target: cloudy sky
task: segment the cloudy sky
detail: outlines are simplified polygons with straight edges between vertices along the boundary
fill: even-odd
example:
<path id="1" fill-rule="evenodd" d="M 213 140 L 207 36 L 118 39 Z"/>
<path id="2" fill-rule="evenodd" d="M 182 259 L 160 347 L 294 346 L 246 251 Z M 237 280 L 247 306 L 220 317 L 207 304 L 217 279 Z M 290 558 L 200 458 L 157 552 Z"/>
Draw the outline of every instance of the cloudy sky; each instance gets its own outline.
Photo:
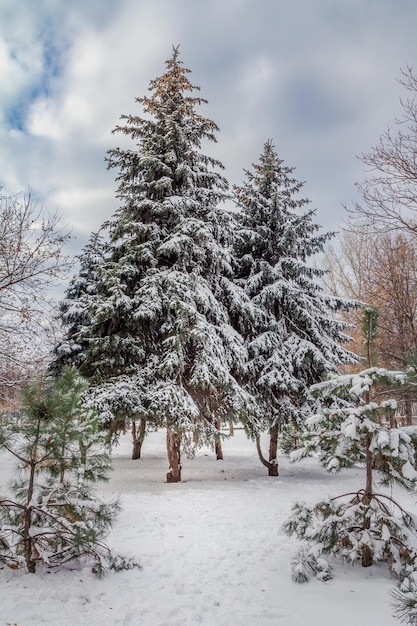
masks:
<path id="1" fill-rule="evenodd" d="M 208 102 L 201 112 L 220 126 L 216 155 L 224 163 L 230 183 L 242 183 L 244 169 L 256 162 L 266 140 L 272 139 L 286 165 L 296 167 L 295 176 L 305 182 L 303 193 L 317 210 L 317 221 L 328 230 L 338 229 L 344 217 L 343 203 L 350 204 L 356 197 L 354 184 L 365 176 L 357 155 L 370 150 L 389 122 L 401 113 L 399 99 L 405 92 L 398 82 L 401 67 L 417 65 L 417 2 L 413 0 L 70 0 L 0 0 L 0 184 L 8 193 L 30 189 L 50 212 L 58 211 L 75 236 L 71 250 L 76 253 L 89 237 L 116 209 L 114 171 L 107 171 L 104 160 L 107 150 L 120 144 L 120 137 L 110 134 L 121 114 L 141 114 L 135 98 L 146 94 L 150 80 L 163 73 L 165 60 L 171 56 L 172 45 L 180 44 L 181 60 L 192 72 L 191 78 Z"/>

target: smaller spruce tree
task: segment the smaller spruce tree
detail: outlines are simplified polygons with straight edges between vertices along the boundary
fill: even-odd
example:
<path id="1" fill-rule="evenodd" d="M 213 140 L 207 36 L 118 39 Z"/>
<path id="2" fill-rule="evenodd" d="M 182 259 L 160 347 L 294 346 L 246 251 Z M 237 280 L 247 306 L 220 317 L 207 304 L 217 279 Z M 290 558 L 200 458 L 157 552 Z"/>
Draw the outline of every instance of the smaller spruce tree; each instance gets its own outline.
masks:
<path id="1" fill-rule="evenodd" d="M 351 339 L 344 333 L 349 326 L 339 319 L 338 313 L 356 307 L 358 303 L 326 295 L 319 283 L 323 272 L 311 266 L 309 259 L 317 253 L 321 252 L 332 233 L 318 234 L 320 227 L 314 223 L 315 210 L 305 211 L 308 199 L 298 197 L 304 184 L 293 177 L 293 168 L 286 166 L 269 140 L 265 145 L 259 160 L 250 171 L 245 171 L 246 179 L 243 185 L 234 187 L 234 196 L 238 211 L 237 218 L 239 227 L 236 239 L 236 254 L 238 258 L 237 283 L 244 288 L 253 306 L 263 311 L 265 316 L 258 316 L 256 327 L 248 329 L 245 335 L 249 356 L 248 362 L 249 386 L 259 403 L 263 417 L 263 427 L 270 435 L 269 459 L 264 459 L 257 436 L 257 447 L 260 460 L 268 469 L 269 475 L 278 476 L 277 452 L 279 431 L 285 425 L 299 426 L 303 421 L 309 399 L 308 388 L 321 380 L 328 371 L 336 372 L 339 364 L 356 362 L 357 358 L 342 345 Z"/>

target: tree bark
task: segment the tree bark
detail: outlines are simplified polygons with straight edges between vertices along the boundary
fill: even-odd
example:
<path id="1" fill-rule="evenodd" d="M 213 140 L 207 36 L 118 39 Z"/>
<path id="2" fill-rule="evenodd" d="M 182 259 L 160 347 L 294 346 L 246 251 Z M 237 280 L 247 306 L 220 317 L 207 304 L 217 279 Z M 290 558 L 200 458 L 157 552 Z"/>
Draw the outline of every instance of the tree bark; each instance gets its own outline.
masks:
<path id="1" fill-rule="evenodd" d="M 32 557 L 32 540 L 30 535 L 32 519 L 32 508 L 30 505 L 33 495 L 34 489 L 35 472 L 36 468 L 36 462 L 32 460 L 30 467 L 30 473 L 27 498 L 27 502 L 24 514 L 24 531 L 23 537 L 25 562 L 29 573 L 35 573 L 36 567 L 36 563 Z"/>
<path id="2" fill-rule="evenodd" d="M 370 449 L 371 441 L 371 436 L 368 436 L 366 442 L 366 483 L 365 494 L 363 498 L 363 503 L 365 506 L 370 504 L 373 496 L 372 474 L 374 462 L 374 455 Z M 373 563 L 373 555 L 370 546 L 366 545 L 362 545 L 362 558 L 361 562 L 363 567 L 370 567 Z M 367 514 L 364 519 L 363 526 L 364 530 L 370 528 L 370 519 Z"/>
<path id="3" fill-rule="evenodd" d="M 411 426 L 412 424 L 412 404 L 411 400 L 408 396 L 405 401 L 405 410 L 406 426 Z"/>
<path id="4" fill-rule="evenodd" d="M 361 563 L 363 567 L 369 567 L 373 565 L 373 554 L 371 549 L 369 545 L 363 543 L 362 548 L 362 554 Z M 370 520 L 369 518 L 365 518 L 364 523 L 364 529 L 369 528 L 370 526 Z"/>
<path id="5" fill-rule="evenodd" d="M 234 436 L 234 424 L 232 419 L 230 419 L 229 422 L 229 432 L 230 436 Z"/>
<path id="6" fill-rule="evenodd" d="M 373 565 L 373 554 L 370 546 L 366 544 L 362 544 L 362 552 L 361 563 L 363 567 L 369 567 Z M 365 530 L 369 529 L 371 524 L 369 516 L 365 516 L 363 524 L 363 529 Z M 364 500 L 365 503 L 365 497 Z"/>
<path id="7" fill-rule="evenodd" d="M 263 455 L 260 444 L 260 439 L 258 436 L 256 439 L 256 445 L 259 458 L 261 462 L 268 470 L 268 476 L 279 476 L 278 465 L 276 457 L 277 448 L 278 432 L 277 428 L 274 427 L 271 431 L 270 436 L 270 447 L 269 449 L 270 459 L 268 462 Z M 275 454 L 272 459 L 270 454 L 274 454 L 275 449 Z"/>
<path id="8" fill-rule="evenodd" d="M 270 476 L 278 476 L 278 465 L 277 461 L 278 441 L 278 426 L 275 426 L 270 429 L 270 434 L 269 457 L 269 463 L 271 464 L 271 468 L 269 472 L 268 472 Z"/>
<path id="9" fill-rule="evenodd" d="M 366 441 L 366 482 L 364 502 L 368 505 L 373 496 L 372 474 L 374 462 L 374 456 L 370 448 L 371 442 L 371 438 L 369 435 Z"/>
<path id="10" fill-rule="evenodd" d="M 169 470 L 166 476 L 168 483 L 175 483 L 181 481 L 181 435 L 168 428 L 167 431 L 167 450 L 169 465 Z"/>
<path id="11" fill-rule="evenodd" d="M 140 418 L 139 437 L 137 433 L 136 424 L 135 420 L 132 420 L 132 438 L 133 442 L 132 459 L 136 460 L 141 458 L 141 450 L 146 434 L 146 423 L 147 423 L 145 418 Z"/>
<path id="12" fill-rule="evenodd" d="M 220 432 L 221 426 L 220 420 L 216 419 L 215 422 L 215 427 L 216 431 L 215 436 L 215 447 L 216 459 L 219 460 L 223 460 L 223 454 L 222 447 L 221 436 Z"/>

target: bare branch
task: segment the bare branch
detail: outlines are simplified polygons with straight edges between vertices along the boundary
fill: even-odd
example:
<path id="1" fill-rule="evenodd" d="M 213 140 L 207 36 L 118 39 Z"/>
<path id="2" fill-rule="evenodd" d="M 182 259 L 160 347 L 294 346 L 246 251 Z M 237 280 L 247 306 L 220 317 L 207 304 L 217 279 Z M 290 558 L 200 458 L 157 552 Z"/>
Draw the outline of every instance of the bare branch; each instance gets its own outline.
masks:
<path id="1" fill-rule="evenodd" d="M 70 233 L 60 225 L 59 216 L 47 214 L 32 198 L 30 193 L 26 196 L 19 194 L 10 197 L 2 194 L 0 188 L 0 399 L 10 396 L 10 390 L 27 377 L 32 370 L 38 367 L 49 351 L 49 342 L 48 337 L 54 324 L 51 322 L 53 306 L 50 295 L 52 287 L 65 277 L 72 264 L 69 258 L 63 255 L 62 249 L 70 237 Z"/>
<path id="2" fill-rule="evenodd" d="M 400 100 L 402 115 L 391 124 L 381 136 L 377 145 L 372 148 L 370 152 L 359 156 L 369 174 L 363 183 L 358 183 L 357 188 L 362 198 L 362 202 L 353 204 L 352 208 L 346 208 L 350 221 L 356 226 L 371 225 L 374 229 L 385 233 L 394 230 L 407 231 L 415 235 L 417 231 L 417 79 L 411 67 L 407 66 L 406 70 L 401 70 L 402 77 L 398 82 L 412 94 L 409 98 Z"/>

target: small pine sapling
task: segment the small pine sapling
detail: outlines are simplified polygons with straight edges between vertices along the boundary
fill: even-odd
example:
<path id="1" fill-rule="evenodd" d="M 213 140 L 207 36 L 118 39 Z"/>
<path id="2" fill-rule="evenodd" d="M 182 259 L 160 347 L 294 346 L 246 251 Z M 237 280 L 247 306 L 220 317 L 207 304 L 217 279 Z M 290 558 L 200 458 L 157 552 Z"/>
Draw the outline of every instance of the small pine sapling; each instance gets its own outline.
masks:
<path id="1" fill-rule="evenodd" d="M 412 625 L 417 625 L 417 565 L 414 561 L 404 572 L 399 583 L 398 587 L 391 592 L 393 602 L 394 614 L 401 622 Z M 409 434 L 417 449 L 417 428 L 414 426 L 409 426 L 402 429 Z M 415 354 L 410 364 L 409 373 L 411 379 L 415 384 L 416 374 L 416 366 L 417 360 Z"/>
<path id="2" fill-rule="evenodd" d="M 318 404 L 317 413 L 308 419 L 302 447 L 292 454 L 292 461 L 298 460 L 314 451 L 318 452 L 320 460 L 329 472 L 337 472 L 356 463 L 364 463 L 366 470 L 365 486 L 357 491 L 319 502 L 313 506 L 296 503 L 292 516 L 285 525 L 285 531 L 290 535 L 294 534 L 306 542 L 293 560 L 293 579 L 298 582 L 304 582 L 314 575 L 322 579 L 331 578 L 331 569 L 323 554 L 338 557 L 352 563 L 360 562 L 365 568 L 376 562 L 384 562 L 399 581 L 398 588 L 392 593 L 396 615 L 400 620 L 412 624 L 417 624 L 417 519 L 386 493 L 375 492 L 373 487 L 375 474 L 383 486 L 391 486 L 395 483 L 409 491 L 415 490 L 417 482 L 416 461 L 417 432 L 415 428 L 393 428 L 396 400 L 388 397 L 387 390 L 406 383 L 412 377 L 413 367 L 405 373 L 388 371 L 373 366 L 375 359 L 374 341 L 378 334 L 378 311 L 368 306 L 364 312 L 363 330 L 368 368 L 357 374 L 334 377 L 310 388 Z"/>
<path id="3" fill-rule="evenodd" d="M 19 424 L 5 418 L 0 430 L 0 448 L 11 454 L 18 463 L 18 472 L 7 494 L 0 497 L 0 561 L 14 569 L 26 567 L 29 573 L 35 573 L 37 566 L 42 564 L 48 567 L 64 566 L 73 561 L 90 564 L 96 574 L 103 575 L 107 569 L 120 569 L 138 566 L 132 560 L 113 554 L 103 541 L 120 508 L 117 501 L 105 502 L 100 500 L 90 485 L 100 480 L 107 480 L 110 469 L 110 453 L 103 444 L 103 437 L 99 430 L 99 416 L 90 409 L 86 409 L 83 400 L 86 385 L 73 370 L 65 369 L 61 378 L 55 381 L 45 380 L 26 387 L 22 393 L 22 406 Z"/>
<path id="4" fill-rule="evenodd" d="M 364 486 L 356 491 L 318 502 L 312 506 L 297 503 L 293 508 L 292 515 L 285 525 L 285 532 L 304 540 L 305 544 L 294 560 L 293 567 L 294 581 L 303 582 L 313 574 L 327 578 L 331 576 L 330 567 L 324 557 L 328 555 L 367 567 L 376 562 L 384 562 L 400 581 L 400 585 L 410 585 L 410 572 L 417 576 L 417 520 L 388 494 L 374 491 L 374 479 L 384 486 L 396 484 L 409 491 L 414 490 L 417 483 L 414 433 L 408 429 L 390 428 L 390 419 L 396 407 L 396 401 L 377 391 L 404 384 L 407 374 L 374 367 L 358 373 L 335 377 L 311 387 L 311 392 L 318 400 L 320 407 L 316 414 L 307 420 L 309 432 L 305 436 L 305 446 L 293 454 L 292 460 L 297 460 L 317 449 L 321 461 L 328 471 L 335 472 L 354 463 L 363 462 L 366 469 Z"/>

